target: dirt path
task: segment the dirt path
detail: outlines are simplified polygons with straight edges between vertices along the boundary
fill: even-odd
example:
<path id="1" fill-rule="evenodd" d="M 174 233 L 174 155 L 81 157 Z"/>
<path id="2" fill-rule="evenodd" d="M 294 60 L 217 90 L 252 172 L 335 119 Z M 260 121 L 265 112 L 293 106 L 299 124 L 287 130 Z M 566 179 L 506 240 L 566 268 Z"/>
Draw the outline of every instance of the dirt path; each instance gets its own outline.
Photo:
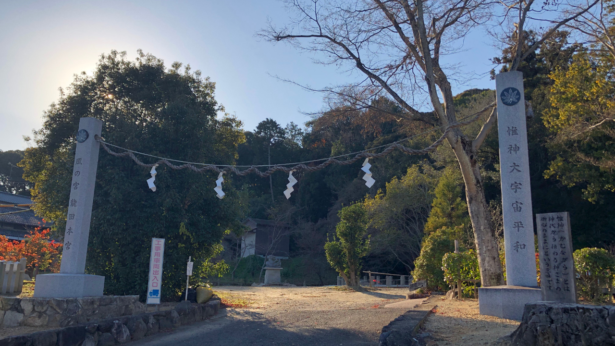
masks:
<path id="1" fill-rule="evenodd" d="M 404 301 L 407 289 L 381 289 L 371 292 L 340 291 L 330 287 L 216 287 L 215 291 L 225 295 L 230 294 L 237 300 L 245 300 L 250 302 L 250 308 L 229 308 L 223 310 L 223 315 L 215 319 L 179 329 L 171 334 L 145 339 L 133 344 L 152 346 L 178 344 L 189 346 L 202 345 L 204 339 L 211 345 L 331 345 L 377 345 L 382 327 L 408 310 L 408 308 L 384 308 L 387 304 Z"/>

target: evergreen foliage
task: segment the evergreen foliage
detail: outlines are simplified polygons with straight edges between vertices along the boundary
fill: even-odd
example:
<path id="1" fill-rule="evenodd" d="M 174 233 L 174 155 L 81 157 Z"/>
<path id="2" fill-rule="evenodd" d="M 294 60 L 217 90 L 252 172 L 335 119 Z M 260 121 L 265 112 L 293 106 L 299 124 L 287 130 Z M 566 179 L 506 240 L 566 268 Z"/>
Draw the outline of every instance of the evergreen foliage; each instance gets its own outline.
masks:
<path id="1" fill-rule="evenodd" d="M 367 219 L 365 210 L 362 204 L 358 203 L 344 208 L 339 212 L 340 221 L 336 228 L 336 233 L 333 238 L 325 244 L 325 250 L 328 262 L 344 279 L 348 286 L 355 287 L 359 286 L 361 267 L 361 260 L 367 253 L 369 249 L 369 237 L 366 238 L 367 226 Z"/>
<path id="2" fill-rule="evenodd" d="M 613 286 L 613 281 L 615 278 L 615 257 L 604 249 L 592 248 L 584 248 L 577 250 L 573 253 L 575 269 L 578 276 L 577 282 L 577 292 L 584 300 L 596 303 L 611 303 L 612 301 L 610 294 L 603 294 L 603 288 L 608 288 L 610 293 Z"/>
<path id="3" fill-rule="evenodd" d="M 480 274 L 477 254 L 472 250 L 456 253 L 449 253 L 445 254 L 442 260 L 442 268 L 444 272 L 444 281 L 448 283 L 451 288 L 457 286 L 458 292 L 458 298 L 462 297 L 467 288 L 475 289 L 477 284 L 480 283 Z"/>
<path id="4" fill-rule="evenodd" d="M 468 214 L 467 204 L 462 199 L 462 182 L 458 171 L 454 168 L 447 168 L 444 172 L 439 180 L 438 184 L 435 189 L 435 197 L 433 201 L 431 211 L 425 225 L 424 232 L 427 235 L 442 227 L 451 228 L 464 225 L 468 226 L 470 222 Z"/>
<path id="5" fill-rule="evenodd" d="M 441 228 L 431 233 L 424 238 L 421 244 L 421 251 L 420 255 L 414 262 L 415 268 L 412 272 L 412 276 L 414 281 L 426 280 L 428 289 L 439 291 L 445 291 L 448 286 L 444 280 L 444 272 L 442 268 L 442 259 L 446 253 L 454 252 L 454 241 L 457 230 L 445 228 Z"/>
<path id="6" fill-rule="evenodd" d="M 43 128 L 35 133 L 36 146 L 27 150 L 21 165 L 25 172 L 24 177 L 35 184 L 32 193 L 38 214 L 54 221 L 54 229 L 61 238 L 65 223 L 75 145 L 74 138 L 80 117 L 93 117 L 104 121 L 102 137 L 111 143 L 154 155 L 196 162 L 234 163 L 238 145 L 244 140 L 239 121 L 229 116 L 217 117 L 217 112 L 223 111 L 214 98 L 215 85 L 198 71 L 191 72 L 189 65 L 180 73 L 181 63 L 175 63 L 167 70 L 162 60 L 141 52 L 135 62 L 124 59 L 124 55 L 114 51 L 101 57 L 93 77 L 78 75 L 69 89 L 45 113 Z M 189 255 L 195 260 L 193 281 L 221 270 L 208 260 L 222 250 L 220 243 L 225 231 L 240 227 L 241 206 L 232 185 L 225 182 L 226 199 L 219 200 L 213 192 L 215 173 L 198 174 L 189 170 L 172 170 L 165 166 L 158 166 L 156 180 L 157 192 L 148 190 L 149 168 L 137 166 L 132 160 L 112 156 L 101 150 L 96 181 L 86 272 L 105 276 L 105 294 L 119 295 L 134 294 L 144 296 L 147 288 L 151 238 L 166 238 L 162 293 L 164 299 L 173 299 L 180 294 L 185 282 L 185 268 Z"/>

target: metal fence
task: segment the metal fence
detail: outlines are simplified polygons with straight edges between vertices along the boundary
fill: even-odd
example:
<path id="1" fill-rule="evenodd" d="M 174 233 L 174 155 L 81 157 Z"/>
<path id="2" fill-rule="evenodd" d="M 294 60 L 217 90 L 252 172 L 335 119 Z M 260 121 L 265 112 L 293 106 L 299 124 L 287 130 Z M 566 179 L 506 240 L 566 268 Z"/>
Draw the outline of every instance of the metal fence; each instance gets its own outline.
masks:
<path id="1" fill-rule="evenodd" d="M 395 274 L 364 271 L 368 275 L 361 278 L 360 283 L 362 286 L 379 287 L 408 287 L 409 283 L 412 281 L 412 277 L 408 275 Z M 342 277 L 338 276 L 337 279 L 337 285 L 340 286 L 346 285 L 345 281 Z"/>

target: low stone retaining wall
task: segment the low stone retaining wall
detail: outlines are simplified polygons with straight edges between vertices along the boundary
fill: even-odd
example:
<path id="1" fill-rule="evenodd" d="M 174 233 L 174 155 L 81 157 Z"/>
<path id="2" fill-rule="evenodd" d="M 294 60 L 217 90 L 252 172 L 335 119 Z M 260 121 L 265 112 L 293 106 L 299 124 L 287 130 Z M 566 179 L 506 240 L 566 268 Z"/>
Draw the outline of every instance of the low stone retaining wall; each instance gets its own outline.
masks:
<path id="1" fill-rule="evenodd" d="M 432 309 L 436 307 L 436 305 L 430 302 L 426 309 L 422 310 L 410 310 L 395 319 L 382 329 L 379 339 L 379 346 L 406 346 L 421 345 L 414 336 L 415 335 L 431 313 Z"/>
<path id="2" fill-rule="evenodd" d="M 0 324 L 3 328 L 20 326 L 43 327 L 65 327 L 88 322 L 144 313 L 146 309 L 145 305 L 139 302 L 139 295 L 131 296 L 111 296 L 76 298 L 30 298 L 0 297 Z"/>
<path id="3" fill-rule="evenodd" d="M 615 306 L 597 306 L 548 302 L 539 302 L 537 303 L 526 304 L 521 323 L 517 330 L 510 335 L 512 345 L 526 346 L 541 345 L 564 345 L 568 346 L 581 345 L 615 345 Z"/>
<path id="4" fill-rule="evenodd" d="M 210 318 L 219 312 L 220 306 L 220 300 L 211 300 L 205 304 L 181 303 L 172 310 L 147 313 L 133 316 L 126 316 L 114 319 L 71 326 L 60 329 L 48 330 L 25 335 L 7 337 L 0 340 L 0 346 L 110 346 L 138 340 L 144 337 Z"/>

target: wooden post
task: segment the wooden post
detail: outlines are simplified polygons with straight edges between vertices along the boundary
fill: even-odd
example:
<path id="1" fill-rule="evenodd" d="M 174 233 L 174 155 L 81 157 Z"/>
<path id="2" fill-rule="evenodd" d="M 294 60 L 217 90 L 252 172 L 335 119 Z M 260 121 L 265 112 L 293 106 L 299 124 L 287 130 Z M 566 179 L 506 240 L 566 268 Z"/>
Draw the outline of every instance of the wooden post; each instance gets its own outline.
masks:
<path id="1" fill-rule="evenodd" d="M 373 287 L 373 281 L 371 272 L 368 272 L 369 282 L 369 287 Z"/>
<path id="2" fill-rule="evenodd" d="M 186 287 L 185 300 L 186 302 L 188 298 L 189 284 L 189 279 L 190 275 L 187 273 Z M 189 256 L 188 264 L 189 263 L 191 262 L 191 256 Z"/>
<path id="3" fill-rule="evenodd" d="M 5 294 L 6 292 L 6 280 L 7 282 L 6 273 L 6 262 L 4 261 L 0 261 L 0 292 L 1 294 Z"/>
<path id="4" fill-rule="evenodd" d="M 460 300 L 462 297 L 462 283 L 459 279 L 456 284 L 457 292 L 457 298 Z M 455 253 L 459 253 L 459 242 L 458 240 L 454 240 L 454 246 L 455 250 L 454 251 Z"/>
<path id="5" fill-rule="evenodd" d="M 26 263 L 27 259 L 25 258 L 21 258 L 19 262 L 18 267 L 17 280 L 15 288 L 17 293 L 21 293 L 22 292 L 24 276 L 25 276 Z"/>
<path id="6" fill-rule="evenodd" d="M 18 267 L 19 262 L 10 262 L 9 269 L 9 274 L 7 282 L 8 289 L 7 287 L 7 293 L 14 293 L 15 291 L 17 275 Z"/>

